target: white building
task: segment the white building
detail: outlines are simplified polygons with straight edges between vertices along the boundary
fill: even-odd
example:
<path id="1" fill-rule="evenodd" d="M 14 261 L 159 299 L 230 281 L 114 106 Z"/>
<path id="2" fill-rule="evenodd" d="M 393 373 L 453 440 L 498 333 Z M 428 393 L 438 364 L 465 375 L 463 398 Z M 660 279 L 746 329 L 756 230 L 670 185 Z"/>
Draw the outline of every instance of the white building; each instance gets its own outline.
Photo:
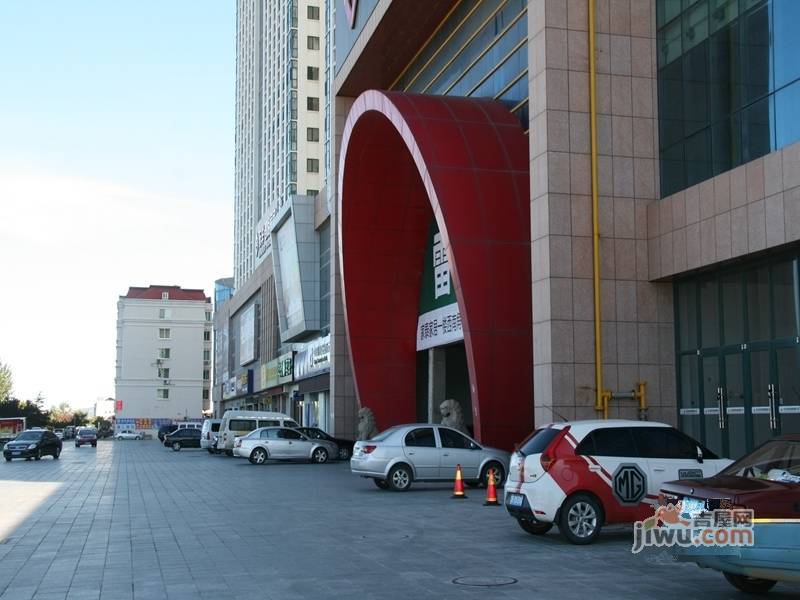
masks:
<path id="1" fill-rule="evenodd" d="M 211 334 L 212 305 L 203 290 L 183 289 L 178 286 L 151 286 L 147 287 L 131 287 L 126 295 L 120 296 L 118 304 L 115 393 L 116 400 L 115 413 L 117 429 L 128 428 L 153 432 L 161 425 L 177 420 L 199 420 L 210 405 Z"/>
<path id="2" fill-rule="evenodd" d="M 326 109 L 325 79 L 326 75 L 326 0 L 287 0 L 279 2 L 265 2 L 261 0 L 237 0 L 237 58 L 234 265 L 235 288 L 239 289 L 255 269 L 260 258 L 256 256 L 256 231 L 259 221 L 275 213 L 294 194 L 314 196 L 321 190 L 325 173 Z"/>

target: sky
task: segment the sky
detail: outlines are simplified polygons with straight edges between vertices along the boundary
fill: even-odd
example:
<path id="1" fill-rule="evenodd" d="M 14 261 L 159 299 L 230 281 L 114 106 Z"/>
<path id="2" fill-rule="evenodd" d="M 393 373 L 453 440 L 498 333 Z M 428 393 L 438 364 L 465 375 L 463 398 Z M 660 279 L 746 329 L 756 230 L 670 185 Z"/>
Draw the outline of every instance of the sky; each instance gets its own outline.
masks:
<path id="1" fill-rule="evenodd" d="M 213 292 L 213 280 L 232 275 L 235 71 L 235 0 L 139 0 L 133 3 L 104 0 L 1 0 L 0 5 L 0 361 L 12 368 L 15 397 L 32 398 L 41 392 L 49 406 L 67 402 L 76 408 L 92 406 L 97 398 L 113 397 L 117 300 L 131 286 L 174 284 Z"/>

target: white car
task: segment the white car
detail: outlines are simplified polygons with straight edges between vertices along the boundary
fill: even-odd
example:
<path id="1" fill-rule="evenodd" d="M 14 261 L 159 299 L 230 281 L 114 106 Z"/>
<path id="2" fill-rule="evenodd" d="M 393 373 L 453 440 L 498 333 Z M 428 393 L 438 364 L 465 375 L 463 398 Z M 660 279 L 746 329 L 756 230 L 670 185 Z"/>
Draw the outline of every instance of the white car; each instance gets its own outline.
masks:
<path id="1" fill-rule="evenodd" d="M 662 484 L 667 481 L 713 476 L 733 461 L 719 457 L 685 434 L 664 423 L 620 420 L 588 420 L 551 424 L 533 432 L 511 457 L 504 502 L 508 513 L 516 518 L 522 530 L 535 535 L 545 534 L 555 524 L 571 543 L 586 544 L 595 540 L 604 524 L 633 522 L 653 516 Z"/>
<path id="2" fill-rule="evenodd" d="M 338 456 L 338 446 L 334 443 L 326 440 L 312 439 L 291 428 L 283 427 L 264 427 L 253 431 L 244 437 L 236 437 L 234 442 L 233 455 L 240 458 L 248 458 L 252 464 L 263 464 L 270 459 L 290 460 L 294 459 L 305 460 L 317 463 L 326 463 L 330 458 Z"/>
<path id="3" fill-rule="evenodd" d="M 130 430 L 124 430 L 118 432 L 114 437 L 118 440 L 141 440 L 142 436 L 134 431 Z"/>
<path id="4" fill-rule="evenodd" d="M 52 432 L 59 438 L 57 439 L 63 440 L 64 436 L 64 430 L 62 429 L 57 429 Z"/>

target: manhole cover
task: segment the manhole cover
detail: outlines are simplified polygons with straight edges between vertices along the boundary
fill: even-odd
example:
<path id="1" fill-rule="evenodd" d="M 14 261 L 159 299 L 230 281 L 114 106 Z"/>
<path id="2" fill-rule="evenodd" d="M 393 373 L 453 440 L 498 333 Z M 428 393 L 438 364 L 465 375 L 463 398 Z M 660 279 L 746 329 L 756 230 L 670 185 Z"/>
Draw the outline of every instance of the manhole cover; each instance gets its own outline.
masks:
<path id="1" fill-rule="evenodd" d="M 512 577 L 482 577 L 480 576 L 476 577 L 467 576 L 463 577 L 459 577 L 452 580 L 452 583 L 459 585 L 477 587 L 497 587 L 509 585 L 517 583 L 519 581 Z"/>

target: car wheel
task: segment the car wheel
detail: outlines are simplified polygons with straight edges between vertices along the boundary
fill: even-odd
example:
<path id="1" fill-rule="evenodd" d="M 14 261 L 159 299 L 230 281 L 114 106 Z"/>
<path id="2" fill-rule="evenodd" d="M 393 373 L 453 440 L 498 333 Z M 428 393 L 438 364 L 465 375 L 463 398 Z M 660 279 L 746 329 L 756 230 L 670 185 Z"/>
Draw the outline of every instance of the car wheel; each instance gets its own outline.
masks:
<path id="1" fill-rule="evenodd" d="M 173 442 L 171 446 L 173 451 L 177 451 L 176 452 L 181 450 L 181 446 L 180 442 Z"/>
<path id="2" fill-rule="evenodd" d="M 260 465 L 265 463 L 268 457 L 267 451 L 262 448 L 255 448 L 251 453 L 249 460 L 252 464 Z"/>
<path id="3" fill-rule="evenodd" d="M 312 461 L 316 463 L 320 464 L 324 463 L 328 461 L 328 452 L 325 448 L 319 447 L 313 450 L 312 457 Z"/>
<path id="4" fill-rule="evenodd" d="M 61 450 L 62 449 L 58 448 L 54 451 L 53 456 L 54 459 L 58 459 L 60 455 Z"/>
<path id="5" fill-rule="evenodd" d="M 35 458 L 35 460 L 39 461 L 42 457 L 42 453 L 41 449 L 38 449 Z"/>
<path id="6" fill-rule="evenodd" d="M 400 464 L 393 467 L 389 473 L 388 484 L 391 489 L 395 491 L 406 491 L 411 487 L 412 479 L 412 473 L 411 468 L 404 464 Z"/>
<path id="7" fill-rule="evenodd" d="M 521 519 L 517 519 L 519 526 L 528 533 L 534 535 L 541 535 L 545 534 L 552 529 L 554 523 L 549 523 L 527 520 Z"/>
<path id="8" fill-rule="evenodd" d="M 603 523 L 603 514 L 600 504 L 591 496 L 584 494 L 576 494 L 565 501 L 560 510 L 559 529 L 571 543 L 579 545 L 592 543 L 600 533 Z"/>
<path id="9" fill-rule="evenodd" d="M 213 450 L 209 448 L 208 450 L 207 448 L 208 453 L 213 455 L 214 453 L 214 451 Z"/>
<path id="10" fill-rule="evenodd" d="M 135 439 L 136 440 L 140 440 L 142 439 L 141 436 L 135 436 L 134 440 Z"/>
<path id="11" fill-rule="evenodd" d="M 9 456 L 4 456 L 4 457 L 6 461 L 7 462 L 11 462 L 12 458 Z"/>
<path id="12" fill-rule="evenodd" d="M 486 465 L 482 471 L 480 482 L 484 487 L 488 485 L 490 471 L 494 470 L 494 481 L 496 487 L 500 487 L 505 480 L 505 475 L 503 466 L 499 463 L 495 462 L 491 462 Z"/>
<path id="13" fill-rule="evenodd" d="M 387 490 L 389 488 L 389 484 L 388 481 L 381 479 L 373 479 L 374 484 L 379 488 L 383 490 Z"/>
<path id="14" fill-rule="evenodd" d="M 350 457 L 350 449 L 346 447 L 340 447 L 338 450 L 338 459 L 344 461 L 344 460 L 348 460 Z"/>
<path id="15" fill-rule="evenodd" d="M 778 583 L 774 580 L 754 578 L 727 572 L 722 573 L 729 583 L 741 591 L 748 593 L 763 593 L 768 591 Z"/>

